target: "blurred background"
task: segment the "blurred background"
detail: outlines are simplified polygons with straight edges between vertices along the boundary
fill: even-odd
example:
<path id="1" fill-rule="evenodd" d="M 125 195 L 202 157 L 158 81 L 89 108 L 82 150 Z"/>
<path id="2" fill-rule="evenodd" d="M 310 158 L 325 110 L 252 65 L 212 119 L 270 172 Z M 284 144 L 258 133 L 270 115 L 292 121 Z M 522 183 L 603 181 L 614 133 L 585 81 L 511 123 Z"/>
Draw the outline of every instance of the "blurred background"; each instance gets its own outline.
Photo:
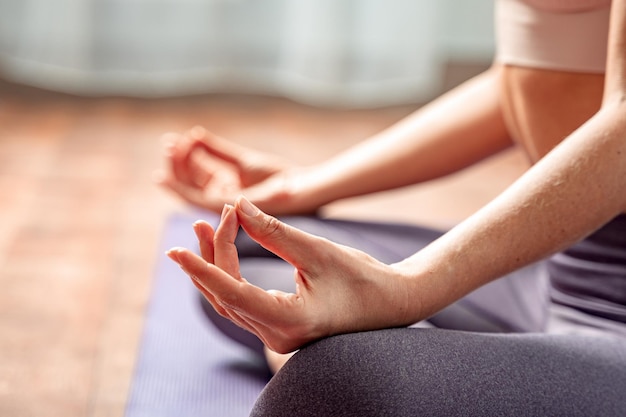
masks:
<path id="1" fill-rule="evenodd" d="M 381 130 L 448 89 L 488 67 L 493 55 L 492 1 L 484 0 L 59 0 L 0 0 L 0 317 L 0 416 L 123 416 L 132 376 L 154 269 L 159 256 L 159 240 L 169 214 L 189 208 L 151 183 L 152 172 L 162 164 L 160 136 L 167 131 L 183 131 L 198 123 L 233 141 L 282 155 L 304 164 L 317 162 Z M 323 214 L 328 216 L 405 221 L 449 228 L 508 185 L 526 164 L 514 149 L 462 173 L 430 184 L 333 203 Z"/>
<path id="2" fill-rule="evenodd" d="M 442 82 L 442 65 L 452 61 L 489 61 L 493 52 L 491 2 L 484 0 L 396 0 L 391 5 L 379 0 L 262 0 L 55 0 L 1 0 L 0 39 L 1 69 L 6 77 L 18 82 L 77 94 L 106 95 L 156 96 L 224 92 L 258 93 L 282 96 L 319 105 L 377 106 L 425 100 L 438 92 Z"/>

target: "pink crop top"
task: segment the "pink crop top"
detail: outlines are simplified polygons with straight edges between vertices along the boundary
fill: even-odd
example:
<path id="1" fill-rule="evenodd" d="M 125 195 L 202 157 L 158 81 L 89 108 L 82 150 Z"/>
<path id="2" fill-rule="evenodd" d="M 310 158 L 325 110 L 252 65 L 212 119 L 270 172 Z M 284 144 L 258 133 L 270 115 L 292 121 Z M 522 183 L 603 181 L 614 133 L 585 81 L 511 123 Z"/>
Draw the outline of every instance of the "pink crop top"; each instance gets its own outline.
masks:
<path id="1" fill-rule="evenodd" d="M 496 57 L 497 61 L 506 64 L 537 68 L 579 72 L 604 73 L 606 64 L 610 6 L 611 0 L 496 0 L 495 12 L 497 48 Z"/>

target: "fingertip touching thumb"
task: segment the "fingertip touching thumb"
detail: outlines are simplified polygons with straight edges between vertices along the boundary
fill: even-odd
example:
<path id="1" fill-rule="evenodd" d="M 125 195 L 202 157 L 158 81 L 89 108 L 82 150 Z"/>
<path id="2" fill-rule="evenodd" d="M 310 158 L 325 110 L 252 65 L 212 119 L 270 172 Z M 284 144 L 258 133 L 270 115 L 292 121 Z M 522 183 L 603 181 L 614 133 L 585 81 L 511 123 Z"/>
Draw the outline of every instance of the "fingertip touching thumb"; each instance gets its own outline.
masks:
<path id="1" fill-rule="evenodd" d="M 235 205 L 240 224 L 248 235 L 255 241 L 268 250 L 297 268 L 311 270 L 318 261 L 317 257 L 323 245 L 324 240 L 296 228 L 274 217 L 263 212 L 244 197 L 240 196 L 236 200 Z"/>
<path id="2" fill-rule="evenodd" d="M 275 254 L 291 263 L 296 260 L 293 254 L 295 248 L 300 246 L 301 237 L 296 229 L 282 222 L 274 217 L 263 212 L 244 197 L 240 195 L 235 203 L 240 224 L 248 235 L 259 244 Z"/>
<path id="3" fill-rule="evenodd" d="M 261 211 L 246 198 L 242 195 L 237 198 L 237 199 L 235 204 L 239 211 L 246 215 L 250 217 L 254 217 L 260 213 Z"/>

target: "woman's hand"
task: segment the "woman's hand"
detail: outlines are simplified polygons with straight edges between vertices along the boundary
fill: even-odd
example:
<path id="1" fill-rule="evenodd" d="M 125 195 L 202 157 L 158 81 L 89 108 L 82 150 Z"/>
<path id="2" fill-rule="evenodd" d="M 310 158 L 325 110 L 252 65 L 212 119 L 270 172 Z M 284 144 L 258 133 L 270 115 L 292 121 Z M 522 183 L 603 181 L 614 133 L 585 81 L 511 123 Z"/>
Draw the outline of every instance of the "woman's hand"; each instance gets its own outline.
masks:
<path id="1" fill-rule="evenodd" d="M 274 214 L 283 214 L 314 210 L 318 207 L 298 207 L 295 201 L 299 184 L 299 174 L 304 173 L 303 169 L 279 157 L 267 154 L 230 142 L 211 133 L 200 127 L 195 127 L 185 134 L 170 133 L 165 135 L 166 170 L 158 175 L 157 181 L 166 188 L 172 191 L 189 203 L 218 213 L 226 203 L 231 204 L 239 194 L 243 194 L 265 210 Z"/>
<path id="2" fill-rule="evenodd" d="M 376 260 L 364 253 L 309 234 L 289 226 L 262 212 L 241 196 L 234 207 L 225 205 L 220 225 L 215 232 L 206 222 L 199 221 L 193 226 L 200 242 L 201 257 L 186 249 L 178 248 L 171 249 L 168 254 L 192 279 L 195 285 L 220 314 L 255 334 L 271 349 L 280 353 L 290 352 L 311 341 L 334 334 L 405 325 L 415 321 L 408 316 L 409 303 L 413 303 L 411 310 L 415 311 L 416 300 L 407 293 L 406 279 L 399 271 Z M 297 287 L 295 295 L 273 290 L 267 291 L 252 285 L 241 274 L 234 240 L 240 224 L 251 237 L 295 267 L 294 277 Z"/>

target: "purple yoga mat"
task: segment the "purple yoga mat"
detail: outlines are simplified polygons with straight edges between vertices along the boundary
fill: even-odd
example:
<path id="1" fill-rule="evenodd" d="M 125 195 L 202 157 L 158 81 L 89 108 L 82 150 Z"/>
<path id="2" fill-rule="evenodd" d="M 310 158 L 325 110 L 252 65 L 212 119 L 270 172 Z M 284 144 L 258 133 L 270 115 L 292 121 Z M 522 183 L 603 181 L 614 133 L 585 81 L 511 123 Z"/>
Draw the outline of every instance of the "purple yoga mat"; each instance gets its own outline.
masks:
<path id="1" fill-rule="evenodd" d="M 213 224 L 217 224 L 218 216 L 203 214 L 174 214 L 168 221 L 162 240 L 151 298 L 147 309 L 143 333 L 125 414 L 126 417 L 238 417 L 247 416 L 255 400 L 269 379 L 267 368 L 260 358 L 223 336 L 203 317 L 197 291 L 188 278 L 175 263 L 168 259 L 164 252 L 173 246 L 198 247 L 192 228 L 193 222 L 201 217 Z"/>

